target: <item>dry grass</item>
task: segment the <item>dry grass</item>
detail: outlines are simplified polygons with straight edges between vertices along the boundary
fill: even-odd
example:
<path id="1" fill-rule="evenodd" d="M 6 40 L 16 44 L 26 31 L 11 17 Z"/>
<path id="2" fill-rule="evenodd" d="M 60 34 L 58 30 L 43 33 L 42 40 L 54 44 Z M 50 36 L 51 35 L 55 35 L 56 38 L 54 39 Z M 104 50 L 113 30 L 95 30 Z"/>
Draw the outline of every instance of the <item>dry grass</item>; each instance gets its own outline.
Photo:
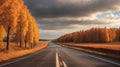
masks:
<path id="1" fill-rule="evenodd" d="M 89 47 L 96 48 L 100 48 L 113 50 L 120 50 L 120 43 L 83 43 L 77 44 L 73 43 L 75 44 L 71 44 L 69 45 L 78 46 Z"/>
<path id="2" fill-rule="evenodd" d="M 120 43 L 78 43 L 80 44 L 76 43 L 78 44 L 74 43 L 63 43 L 61 44 L 60 42 L 60 44 L 65 46 L 71 48 L 82 51 L 90 53 L 99 55 L 108 57 L 118 59 L 116 60 L 120 60 Z"/>
<path id="3" fill-rule="evenodd" d="M 11 59 L 15 58 L 29 54 L 33 53 L 42 49 L 46 47 L 47 47 L 48 43 L 49 42 L 39 42 L 37 46 L 35 48 L 29 49 L 21 49 L 16 45 L 13 43 L 11 43 L 11 46 L 9 51 L 5 51 L 4 49 L 5 47 L 5 43 L 1 43 L 3 44 L 0 43 L 0 50 L 1 50 L 0 55 L 0 62 L 7 61 Z"/>
<path id="4" fill-rule="evenodd" d="M 9 46 L 10 50 L 8 51 L 14 51 L 19 50 L 23 50 L 23 48 L 19 48 L 19 46 L 15 43 L 10 43 L 10 48 Z M 0 42 L 0 52 L 6 52 L 6 43 L 4 42 Z"/>

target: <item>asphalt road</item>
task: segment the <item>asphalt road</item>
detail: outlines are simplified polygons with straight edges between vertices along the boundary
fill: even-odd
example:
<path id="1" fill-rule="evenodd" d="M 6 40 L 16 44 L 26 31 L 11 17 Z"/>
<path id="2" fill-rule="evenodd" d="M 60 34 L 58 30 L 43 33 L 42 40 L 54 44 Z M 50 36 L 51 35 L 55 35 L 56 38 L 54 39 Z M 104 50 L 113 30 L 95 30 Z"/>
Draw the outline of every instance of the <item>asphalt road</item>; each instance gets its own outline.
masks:
<path id="1" fill-rule="evenodd" d="M 45 49 L 42 50 L 35 53 L 21 58 L 15 59 L 11 61 L 6 63 L 0 64 L 0 67 L 120 67 L 120 63 L 118 61 L 114 61 L 114 60 L 98 56 L 90 54 L 75 50 L 67 48 L 51 43 L 49 43 L 49 46 Z"/>

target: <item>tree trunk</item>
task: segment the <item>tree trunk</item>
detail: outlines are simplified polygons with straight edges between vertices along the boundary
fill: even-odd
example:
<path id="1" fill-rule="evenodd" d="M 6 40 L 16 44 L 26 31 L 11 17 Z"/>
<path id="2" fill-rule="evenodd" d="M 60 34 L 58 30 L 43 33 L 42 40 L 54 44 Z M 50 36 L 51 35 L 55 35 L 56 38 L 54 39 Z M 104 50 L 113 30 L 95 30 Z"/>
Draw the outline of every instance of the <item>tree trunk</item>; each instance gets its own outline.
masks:
<path id="1" fill-rule="evenodd" d="M 32 42 L 31 44 L 31 49 L 32 47 Z"/>
<path id="2" fill-rule="evenodd" d="M 20 48 L 22 48 L 22 40 L 20 36 Z"/>
<path id="3" fill-rule="evenodd" d="M 34 48 L 36 45 L 36 43 L 34 43 Z"/>
<path id="4" fill-rule="evenodd" d="M 25 40 L 25 48 L 27 48 L 27 42 Z"/>
<path id="5" fill-rule="evenodd" d="M 6 50 L 9 50 L 9 40 L 10 36 L 9 38 L 10 34 L 10 29 L 12 28 L 8 27 L 7 34 L 7 39 L 6 46 Z"/>
<path id="6" fill-rule="evenodd" d="M 20 44 L 20 48 L 22 48 L 22 34 L 20 34 Z M 20 25 L 20 33 L 22 32 L 21 28 L 23 27 Z"/>

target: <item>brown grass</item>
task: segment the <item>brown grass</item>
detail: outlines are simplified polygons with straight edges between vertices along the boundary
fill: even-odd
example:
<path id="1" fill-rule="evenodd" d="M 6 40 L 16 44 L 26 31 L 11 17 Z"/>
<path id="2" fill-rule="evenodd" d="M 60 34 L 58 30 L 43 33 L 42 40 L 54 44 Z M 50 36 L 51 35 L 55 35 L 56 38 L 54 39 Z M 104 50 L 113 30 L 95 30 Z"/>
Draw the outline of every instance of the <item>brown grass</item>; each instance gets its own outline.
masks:
<path id="1" fill-rule="evenodd" d="M 67 43 L 70 45 L 77 46 L 89 47 L 96 48 L 100 48 L 113 50 L 120 50 L 120 43 L 83 43 L 77 44 L 73 43 L 75 44 L 71 44 Z"/>
<path id="2" fill-rule="evenodd" d="M 64 45 L 64 46 L 78 50 L 90 53 L 99 55 L 108 57 L 113 58 L 120 60 L 120 43 L 78 43 L 80 44 L 76 43 L 78 44 L 74 43 L 63 43 L 60 45 Z"/>
<path id="3" fill-rule="evenodd" d="M 10 46 L 11 46 L 9 51 L 5 51 L 4 47 L 5 49 L 5 43 L 3 43 L 1 44 L 0 42 L 0 51 L 1 49 L 0 54 L 0 62 L 7 61 L 11 59 L 23 56 L 29 54 L 33 53 L 42 49 L 46 47 L 47 47 L 48 43 L 49 42 L 39 42 L 37 46 L 35 48 L 29 49 L 24 49 L 20 48 L 16 45 L 14 44 L 16 43 L 11 43 Z"/>

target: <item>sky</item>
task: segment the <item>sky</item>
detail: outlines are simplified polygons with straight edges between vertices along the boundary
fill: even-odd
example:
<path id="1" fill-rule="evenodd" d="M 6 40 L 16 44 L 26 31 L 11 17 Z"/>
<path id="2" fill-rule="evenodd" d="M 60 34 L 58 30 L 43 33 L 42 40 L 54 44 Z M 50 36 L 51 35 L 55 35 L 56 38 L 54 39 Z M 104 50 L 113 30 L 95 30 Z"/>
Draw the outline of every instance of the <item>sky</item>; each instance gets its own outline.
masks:
<path id="1" fill-rule="evenodd" d="M 102 27 L 115 28 L 119 28 L 120 26 L 120 0 L 24 0 L 24 1 L 31 13 L 35 18 L 40 29 L 40 33 L 41 39 L 53 39 L 57 38 L 62 35 L 73 32 L 81 30 L 85 30 L 89 29 L 93 27 L 97 27 L 104 28 Z"/>

